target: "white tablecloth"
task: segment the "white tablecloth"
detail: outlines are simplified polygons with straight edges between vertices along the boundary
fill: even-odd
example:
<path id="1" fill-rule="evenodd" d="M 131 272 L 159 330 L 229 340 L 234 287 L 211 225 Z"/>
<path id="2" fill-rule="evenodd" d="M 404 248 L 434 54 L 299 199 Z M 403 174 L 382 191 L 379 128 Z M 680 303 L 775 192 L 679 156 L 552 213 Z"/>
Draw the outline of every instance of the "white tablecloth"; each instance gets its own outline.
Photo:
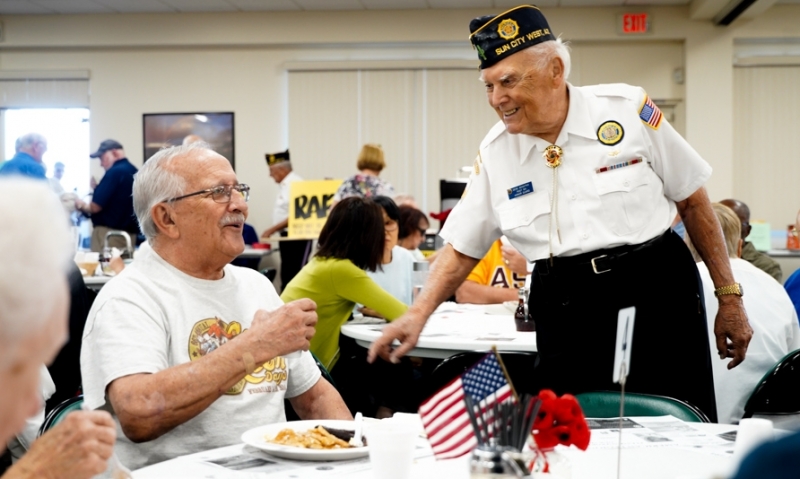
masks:
<path id="1" fill-rule="evenodd" d="M 512 312 L 501 305 L 490 305 L 486 306 L 445 303 L 429 318 L 416 346 L 408 355 L 413 356 L 436 358 L 445 358 L 464 351 L 488 351 L 494 344 L 499 351 L 536 351 L 536 332 L 517 332 Z M 381 335 L 384 324 L 345 324 L 341 329 L 341 333 L 355 339 L 360 346 L 367 347 Z"/>
<path id="2" fill-rule="evenodd" d="M 235 471 L 203 461 L 245 454 L 268 458 L 257 450 L 240 444 L 179 458 L 138 470 L 134 474 L 135 479 L 199 478 L 212 479 L 310 479 L 326 477 L 344 477 L 358 479 L 372 479 L 372 473 L 368 459 L 343 464 L 306 462 L 274 472 Z M 655 442 L 623 449 L 621 475 L 622 479 L 712 479 L 729 477 L 734 467 L 734 459 L 726 451 L 732 450 L 732 443 L 717 450 L 670 445 Z M 617 475 L 617 447 L 595 445 L 595 438 L 587 451 L 581 451 L 574 448 L 565 449 L 561 452 L 568 458 L 572 471 L 572 479 L 615 479 Z M 465 457 L 457 460 L 435 461 L 424 439 L 420 439 L 411 478 L 416 479 L 469 479 L 469 458 Z M 736 430 L 737 426 L 713 424 L 684 423 L 690 428 L 697 430 L 699 436 L 705 437 Z"/>

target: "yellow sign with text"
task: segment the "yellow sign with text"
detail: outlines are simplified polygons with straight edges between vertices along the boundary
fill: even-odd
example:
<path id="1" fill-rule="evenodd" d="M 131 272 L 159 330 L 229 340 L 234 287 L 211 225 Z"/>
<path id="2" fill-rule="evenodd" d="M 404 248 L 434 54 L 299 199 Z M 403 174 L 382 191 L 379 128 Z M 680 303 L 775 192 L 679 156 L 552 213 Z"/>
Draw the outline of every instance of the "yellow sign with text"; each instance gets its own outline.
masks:
<path id="1" fill-rule="evenodd" d="M 290 182 L 290 196 L 288 226 L 288 239 L 316 239 L 325 223 L 331 208 L 334 195 L 341 184 L 343 180 L 312 180 Z"/>

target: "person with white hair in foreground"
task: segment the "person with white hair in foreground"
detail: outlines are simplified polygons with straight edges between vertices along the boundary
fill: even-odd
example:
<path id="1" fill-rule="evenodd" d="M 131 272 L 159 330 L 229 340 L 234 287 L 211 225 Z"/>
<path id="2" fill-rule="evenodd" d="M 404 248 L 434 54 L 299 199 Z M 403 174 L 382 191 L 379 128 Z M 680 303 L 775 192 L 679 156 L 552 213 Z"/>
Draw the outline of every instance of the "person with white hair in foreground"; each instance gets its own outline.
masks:
<path id="1" fill-rule="evenodd" d="M 71 238 L 63 209 L 59 201 L 44 182 L 16 177 L 0 179 L 0 222 L 8 226 L 0 237 L 0 443 L 4 444 L 25 427 L 27 418 L 37 413 L 42 407 L 40 373 L 43 364 L 51 362 L 67 339 L 68 295 L 66 273 L 71 254 Z M 70 414 L 60 423 L 33 442 L 28 452 L 3 475 L 3 479 L 33 478 L 72 479 L 90 478 L 104 471 L 112 453 L 116 435 L 110 415 L 102 411 L 85 412 L 77 411 Z M 21 197 L 25 202 L 25 208 L 18 207 Z"/>

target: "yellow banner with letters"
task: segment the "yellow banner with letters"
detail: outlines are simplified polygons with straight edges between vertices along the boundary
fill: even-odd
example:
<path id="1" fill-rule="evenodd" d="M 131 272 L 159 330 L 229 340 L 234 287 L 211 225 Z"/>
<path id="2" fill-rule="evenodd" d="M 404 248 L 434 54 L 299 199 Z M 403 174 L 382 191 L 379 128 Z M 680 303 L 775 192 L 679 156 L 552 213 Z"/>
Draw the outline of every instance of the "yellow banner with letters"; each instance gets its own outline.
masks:
<path id="1" fill-rule="evenodd" d="M 290 183 L 290 196 L 288 226 L 288 239 L 316 239 L 325 223 L 329 212 L 331 208 L 334 195 L 343 180 L 311 180 L 309 181 L 297 181 Z"/>

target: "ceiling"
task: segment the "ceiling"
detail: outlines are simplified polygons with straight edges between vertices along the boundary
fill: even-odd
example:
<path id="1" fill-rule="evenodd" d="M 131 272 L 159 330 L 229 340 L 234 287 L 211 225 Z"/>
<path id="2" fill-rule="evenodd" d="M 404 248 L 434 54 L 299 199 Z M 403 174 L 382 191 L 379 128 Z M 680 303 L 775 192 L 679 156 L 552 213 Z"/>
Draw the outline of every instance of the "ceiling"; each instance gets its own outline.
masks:
<path id="1" fill-rule="evenodd" d="M 447 9 L 468 8 L 485 9 L 492 11 L 514 7 L 526 0 L 0 0 L 0 15 L 73 14 L 156 13 L 225 12 L 272 11 L 390 10 L 409 9 Z M 764 12 L 776 3 L 787 3 L 800 4 L 799 0 L 704 0 L 527 0 L 541 7 L 611 7 L 649 5 L 690 5 L 690 18 L 694 20 L 718 20 L 739 5 L 752 5 L 737 13 L 744 18 L 752 18 Z"/>
<path id="2" fill-rule="evenodd" d="M 522 0 L 0 0 L 0 14 L 81 14 L 104 13 L 153 13 L 247 11 L 297 11 L 407 9 L 497 8 L 510 8 L 525 2 Z M 534 0 L 535 5 L 546 7 L 622 6 L 627 5 L 688 5 L 688 0 Z"/>

